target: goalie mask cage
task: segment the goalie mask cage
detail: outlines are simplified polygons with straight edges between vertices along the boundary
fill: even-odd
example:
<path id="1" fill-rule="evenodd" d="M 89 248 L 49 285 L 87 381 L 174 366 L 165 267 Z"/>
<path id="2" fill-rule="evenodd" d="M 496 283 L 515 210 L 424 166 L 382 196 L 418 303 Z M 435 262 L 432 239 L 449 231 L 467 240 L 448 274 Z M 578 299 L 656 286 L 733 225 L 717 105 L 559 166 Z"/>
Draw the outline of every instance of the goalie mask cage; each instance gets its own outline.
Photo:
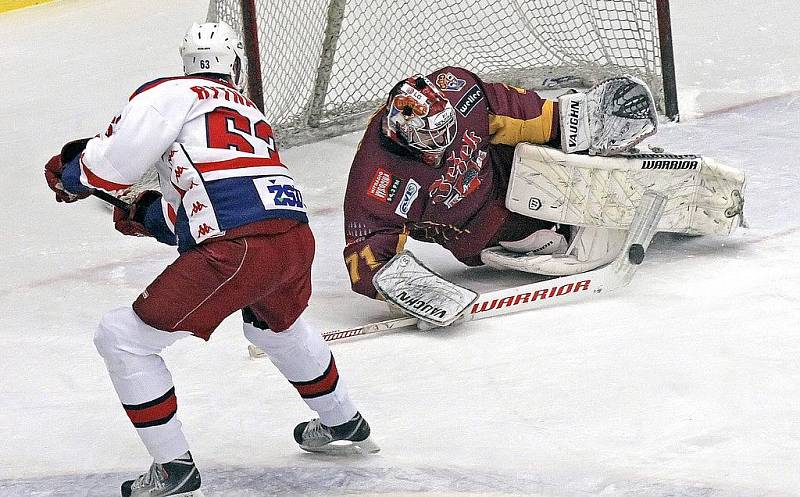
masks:
<path id="1" fill-rule="evenodd" d="M 588 87 L 607 77 L 628 73 L 642 78 L 651 88 L 660 111 L 676 121 L 678 114 L 671 40 L 668 0 L 418 0 L 414 2 L 385 2 L 377 0 L 210 0 L 208 22 L 224 21 L 243 34 L 249 60 L 248 95 L 265 113 L 283 144 L 295 144 L 358 129 L 383 101 L 394 83 L 417 72 L 425 74 L 445 65 L 461 66 L 486 79 L 534 89 Z"/>

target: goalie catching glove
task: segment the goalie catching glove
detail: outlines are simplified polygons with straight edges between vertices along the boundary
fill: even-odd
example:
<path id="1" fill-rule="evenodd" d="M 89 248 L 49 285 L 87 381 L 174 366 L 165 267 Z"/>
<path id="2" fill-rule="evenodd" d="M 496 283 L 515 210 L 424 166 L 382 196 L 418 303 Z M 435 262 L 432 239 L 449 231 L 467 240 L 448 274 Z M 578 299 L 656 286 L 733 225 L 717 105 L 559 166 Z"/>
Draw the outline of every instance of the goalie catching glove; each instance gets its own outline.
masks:
<path id="1" fill-rule="evenodd" d="M 587 151 L 591 155 L 607 156 L 621 153 L 631 149 L 645 138 L 654 134 L 657 130 L 658 119 L 653 96 L 643 80 L 630 76 L 624 76 L 604 80 L 586 93 L 574 92 L 558 97 L 561 141 L 561 149 L 567 153 Z"/>
<path id="2" fill-rule="evenodd" d="M 481 253 L 481 259 L 487 266 L 502 270 L 510 269 L 543 275 L 560 276 L 576 274 L 588 271 L 609 263 L 614 260 L 623 248 L 627 231 L 594 227 L 571 227 L 571 243 L 567 244 L 566 237 L 554 230 L 538 230 L 521 241 L 509 242 L 501 241 L 499 246 L 484 249 Z"/>

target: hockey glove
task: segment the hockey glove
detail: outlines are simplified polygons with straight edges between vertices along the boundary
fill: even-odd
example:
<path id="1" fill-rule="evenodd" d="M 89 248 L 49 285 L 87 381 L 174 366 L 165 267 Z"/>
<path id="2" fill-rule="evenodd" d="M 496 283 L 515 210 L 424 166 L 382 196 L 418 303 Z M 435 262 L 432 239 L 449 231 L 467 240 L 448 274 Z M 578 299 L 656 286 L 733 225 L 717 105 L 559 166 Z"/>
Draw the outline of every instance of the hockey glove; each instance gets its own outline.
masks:
<path id="1" fill-rule="evenodd" d="M 609 156 L 626 152 L 657 130 L 658 120 L 655 104 L 650 90 L 642 80 L 631 76 L 622 76 L 605 80 L 585 93 L 575 92 L 559 96 L 559 108 L 561 147 L 564 152 L 571 153 L 586 151 L 591 155 Z"/>
<path id="2" fill-rule="evenodd" d="M 114 225 L 116 230 L 125 235 L 133 236 L 152 237 L 156 237 L 145 225 L 145 220 L 148 210 L 153 203 L 160 202 L 162 195 L 160 192 L 152 190 L 146 190 L 137 197 L 127 210 L 118 207 L 114 207 L 113 216 Z"/>
<path id="3" fill-rule="evenodd" d="M 67 190 L 64 186 L 62 179 L 65 166 L 79 157 L 89 139 L 72 140 L 63 146 L 60 154 L 54 156 L 46 163 L 44 173 L 49 188 L 55 192 L 57 202 L 63 202 L 70 203 L 88 197 L 92 192 L 89 188 L 84 191 L 74 193 Z"/>

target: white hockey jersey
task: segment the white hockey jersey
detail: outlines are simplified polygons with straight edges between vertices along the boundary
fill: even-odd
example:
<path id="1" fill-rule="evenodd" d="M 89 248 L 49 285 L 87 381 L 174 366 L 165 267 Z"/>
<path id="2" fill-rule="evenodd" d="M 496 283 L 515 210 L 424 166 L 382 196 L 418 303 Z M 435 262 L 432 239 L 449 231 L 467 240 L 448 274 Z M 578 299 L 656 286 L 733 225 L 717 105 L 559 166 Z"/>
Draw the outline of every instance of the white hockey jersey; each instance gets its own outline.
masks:
<path id="1" fill-rule="evenodd" d="M 272 135 L 272 130 L 261 112 L 235 89 L 218 80 L 190 76 L 159 79 L 146 84 L 134 92 L 120 116 L 115 117 L 105 133 L 89 141 L 81 157 L 81 182 L 91 188 L 99 188 L 113 193 L 125 190 L 138 181 L 154 163 L 158 173 L 165 221 L 177 237 L 180 251 L 210 238 L 223 235 L 227 230 L 269 218 L 290 219 L 307 222 L 305 205 L 289 171 L 281 162 Z"/>

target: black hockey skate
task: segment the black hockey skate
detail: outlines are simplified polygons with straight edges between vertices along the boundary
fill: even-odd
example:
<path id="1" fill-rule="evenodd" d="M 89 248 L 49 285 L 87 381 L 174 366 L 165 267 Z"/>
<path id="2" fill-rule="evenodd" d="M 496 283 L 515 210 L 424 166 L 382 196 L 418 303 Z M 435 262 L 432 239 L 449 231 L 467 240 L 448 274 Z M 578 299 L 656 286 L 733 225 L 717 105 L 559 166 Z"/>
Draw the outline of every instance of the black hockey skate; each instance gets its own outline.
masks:
<path id="1" fill-rule="evenodd" d="M 122 497 L 204 497 L 199 489 L 201 484 L 201 478 L 189 452 L 172 461 L 163 464 L 153 463 L 148 471 L 134 480 L 130 480 L 123 483 L 121 489 Z"/>
<path id="2" fill-rule="evenodd" d="M 340 455 L 376 453 L 381 449 L 370 439 L 370 427 L 358 411 L 351 420 L 340 425 L 330 427 L 322 424 L 320 420 L 316 419 L 298 424 L 294 430 L 294 438 L 303 450 L 311 452 Z"/>

